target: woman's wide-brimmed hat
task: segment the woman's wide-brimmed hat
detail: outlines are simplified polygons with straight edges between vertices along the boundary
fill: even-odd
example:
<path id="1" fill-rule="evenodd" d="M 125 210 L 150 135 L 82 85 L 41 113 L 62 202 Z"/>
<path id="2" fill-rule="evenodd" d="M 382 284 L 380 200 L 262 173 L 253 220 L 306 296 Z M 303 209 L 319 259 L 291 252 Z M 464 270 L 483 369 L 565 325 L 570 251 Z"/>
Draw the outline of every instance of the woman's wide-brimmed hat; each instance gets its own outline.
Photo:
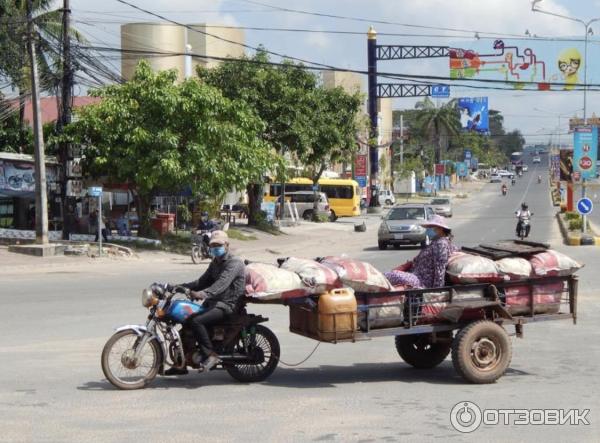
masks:
<path id="1" fill-rule="evenodd" d="M 421 225 L 424 227 L 439 227 L 449 232 L 451 232 L 451 228 L 447 223 L 447 222 L 446 218 L 439 215 L 434 215 L 431 219 Z"/>

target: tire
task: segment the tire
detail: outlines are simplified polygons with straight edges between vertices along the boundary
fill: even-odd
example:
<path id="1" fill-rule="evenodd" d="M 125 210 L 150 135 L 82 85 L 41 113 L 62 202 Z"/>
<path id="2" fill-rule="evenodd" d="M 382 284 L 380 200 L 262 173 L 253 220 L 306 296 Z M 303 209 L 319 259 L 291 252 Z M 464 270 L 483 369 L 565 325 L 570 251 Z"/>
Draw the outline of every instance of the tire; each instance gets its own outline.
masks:
<path id="1" fill-rule="evenodd" d="M 466 380 L 472 383 L 481 384 L 493 383 L 503 375 L 509 366 L 512 356 L 512 349 L 509 337 L 504 328 L 489 320 L 482 320 L 470 324 L 461 330 L 454 339 L 452 346 L 452 359 L 455 370 Z"/>
<path id="2" fill-rule="evenodd" d="M 395 249 L 399 250 L 401 246 L 401 245 L 397 243 L 393 245 L 394 249 Z"/>
<path id="3" fill-rule="evenodd" d="M 314 214 L 313 210 L 307 210 L 302 214 L 302 218 L 307 221 L 312 221 L 313 219 L 313 214 Z"/>
<path id="4" fill-rule="evenodd" d="M 279 363 L 280 353 L 280 346 L 277 338 L 271 330 L 264 326 L 260 325 L 255 325 L 256 331 L 254 336 L 259 344 L 259 348 L 265 358 L 265 362 L 258 364 L 251 364 L 229 365 L 225 366 L 226 370 L 232 378 L 244 383 L 251 383 L 263 381 L 273 373 Z M 242 344 L 238 342 L 233 349 L 235 351 L 237 346 Z M 267 358 L 266 352 L 269 353 Z"/>
<path id="5" fill-rule="evenodd" d="M 201 247 L 199 246 L 192 246 L 191 258 L 194 264 L 200 264 L 202 260 L 202 256 Z"/>
<path id="6" fill-rule="evenodd" d="M 381 250 L 386 250 L 388 248 L 388 244 L 386 242 L 380 241 L 378 243 L 378 248 Z"/>
<path id="7" fill-rule="evenodd" d="M 397 352 L 404 361 L 410 365 L 418 369 L 430 369 L 435 367 L 444 361 L 451 351 L 452 341 L 452 331 L 438 333 L 437 336 L 445 341 L 432 343 L 430 340 L 431 334 L 421 334 L 398 336 L 395 337 L 395 344 Z"/>
<path id="8" fill-rule="evenodd" d="M 329 218 L 330 220 L 330 222 L 335 222 L 337 219 L 338 218 L 335 212 L 332 210 Z"/>
<path id="9" fill-rule="evenodd" d="M 138 334 L 131 330 L 127 330 L 116 333 L 108 340 L 103 349 L 101 359 L 102 370 L 108 381 L 116 387 L 123 390 L 131 390 L 143 388 L 155 378 L 163 361 L 163 355 L 162 350 L 157 340 L 151 340 L 145 345 L 153 352 L 152 363 L 148 370 L 147 374 L 140 374 L 137 381 L 126 381 L 119 373 L 119 376 L 115 375 L 110 359 L 113 348 L 120 340 L 125 339 L 130 335 L 132 346 L 137 343 L 139 338 Z M 123 359 L 126 352 L 132 352 L 134 348 L 124 349 L 120 356 L 119 362 L 122 363 L 120 367 L 126 370 L 132 370 L 137 368 L 128 369 L 123 363 Z M 118 351 L 116 356 L 119 356 Z"/>
<path id="10" fill-rule="evenodd" d="M 385 205 L 390 206 L 392 206 L 392 201 L 388 199 L 385 201 Z"/>

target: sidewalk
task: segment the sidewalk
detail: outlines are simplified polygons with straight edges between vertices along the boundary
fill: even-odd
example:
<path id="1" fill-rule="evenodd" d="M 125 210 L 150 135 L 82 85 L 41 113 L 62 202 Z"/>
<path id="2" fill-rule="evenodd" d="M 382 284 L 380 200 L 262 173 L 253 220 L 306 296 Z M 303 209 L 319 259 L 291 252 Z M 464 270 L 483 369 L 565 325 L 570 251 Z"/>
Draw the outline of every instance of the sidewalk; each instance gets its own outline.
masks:
<path id="1" fill-rule="evenodd" d="M 304 222 L 297 226 L 282 228 L 283 234 L 276 236 L 245 227 L 237 227 L 242 231 L 250 231 L 256 240 L 231 240 L 231 250 L 234 254 L 251 261 L 262 261 L 274 263 L 277 258 L 291 256 L 312 257 L 344 254 L 353 255 L 363 252 L 364 247 L 377 247 L 377 231 L 380 221 L 380 215 L 369 215 L 364 217 L 342 218 L 334 223 L 318 223 Z M 162 269 L 174 267 L 180 269 L 182 264 L 192 263 L 189 255 L 174 254 L 161 251 L 138 251 L 135 257 L 127 258 L 114 258 L 108 257 L 92 258 L 85 256 L 74 257 L 70 256 L 60 256 L 44 258 L 35 257 L 8 252 L 7 247 L 0 245 L 0 274 L 15 274 L 32 276 L 45 273 L 72 272 L 111 272 L 116 270 L 121 271 L 147 266 L 158 267 Z M 364 222 L 367 226 L 367 232 L 354 232 L 354 224 Z"/>

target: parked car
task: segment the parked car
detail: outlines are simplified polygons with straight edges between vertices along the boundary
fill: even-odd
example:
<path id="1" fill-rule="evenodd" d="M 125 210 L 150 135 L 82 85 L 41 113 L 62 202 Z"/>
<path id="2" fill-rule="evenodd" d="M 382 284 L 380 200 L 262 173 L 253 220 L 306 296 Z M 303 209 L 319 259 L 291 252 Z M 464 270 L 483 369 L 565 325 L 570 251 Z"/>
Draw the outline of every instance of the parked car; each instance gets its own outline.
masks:
<path id="1" fill-rule="evenodd" d="M 419 244 L 423 247 L 427 246 L 430 240 L 426 234 L 426 230 L 422 225 L 423 222 L 432 218 L 435 214 L 434 210 L 429 205 L 423 204 L 405 204 L 391 208 L 387 214 L 382 217 L 382 221 L 378 231 L 378 247 L 382 250 L 387 249 L 388 245 L 393 245 L 398 248 L 400 245 L 415 244 Z"/>
<path id="2" fill-rule="evenodd" d="M 453 213 L 452 212 L 452 206 L 451 199 L 446 197 L 438 197 L 431 199 L 430 204 L 436 214 L 446 217 L 452 217 Z"/>
<path id="3" fill-rule="evenodd" d="M 392 206 L 396 203 L 395 197 L 392 191 L 388 189 L 384 189 L 379 191 L 379 193 L 378 197 L 380 206 Z"/>
<path id="4" fill-rule="evenodd" d="M 313 191 L 298 191 L 294 192 L 285 193 L 286 201 L 290 201 L 290 203 L 295 203 L 299 216 L 306 220 L 312 220 L 314 212 L 314 200 L 316 195 L 318 199 L 317 208 L 317 217 L 323 216 L 328 217 L 331 221 L 331 212 L 327 196 L 324 192 L 319 192 L 315 194 Z"/>
<path id="5" fill-rule="evenodd" d="M 532 160 L 532 163 L 541 163 L 541 158 L 539 156 L 535 156 Z"/>
<path id="6" fill-rule="evenodd" d="M 496 174 L 492 174 L 490 177 L 490 183 L 500 183 L 502 182 L 502 178 L 500 175 Z"/>

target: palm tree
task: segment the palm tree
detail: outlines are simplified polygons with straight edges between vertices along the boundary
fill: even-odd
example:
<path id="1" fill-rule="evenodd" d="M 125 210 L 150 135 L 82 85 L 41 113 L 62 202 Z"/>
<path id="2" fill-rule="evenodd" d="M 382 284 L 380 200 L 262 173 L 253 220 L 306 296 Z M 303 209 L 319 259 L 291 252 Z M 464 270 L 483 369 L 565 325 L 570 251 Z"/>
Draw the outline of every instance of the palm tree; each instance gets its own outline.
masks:
<path id="1" fill-rule="evenodd" d="M 26 144 L 26 132 L 24 117 L 25 102 L 30 94 L 30 68 L 26 50 L 27 34 L 27 0 L 6 0 L 0 2 L 0 78 L 6 79 L 12 88 L 18 92 L 19 100 L 19 119 L 21 151 Z M 40 86 L 42 90 L 51 91 L 56 95 L 62 76 L 62 63 L 60 46 L 62 27 L 62 9 L 51 9 L 54 4 L 54 0 L 33 0 L 33 17 L 36 32 L 34 36 L 40 76 Z M 81 35 L 74 29 L 71 34 L 76 40 L 81 41 Z"/>
<path id="2" fill-rule="evenodd" d="M 451 100 L 447 103 L 437 107 L 428 96 L 422 101 L 418 102 L 414 107 L 419 111 L 416 117 L 416 125 L 435 142 L 435 163 L 440 163 L 442 155 L 442 140 L 446 141 L 443 145 L 448 146 L 447 137 L 458 134 L 460 127 L 459 118 L 455 99 Z"/>

